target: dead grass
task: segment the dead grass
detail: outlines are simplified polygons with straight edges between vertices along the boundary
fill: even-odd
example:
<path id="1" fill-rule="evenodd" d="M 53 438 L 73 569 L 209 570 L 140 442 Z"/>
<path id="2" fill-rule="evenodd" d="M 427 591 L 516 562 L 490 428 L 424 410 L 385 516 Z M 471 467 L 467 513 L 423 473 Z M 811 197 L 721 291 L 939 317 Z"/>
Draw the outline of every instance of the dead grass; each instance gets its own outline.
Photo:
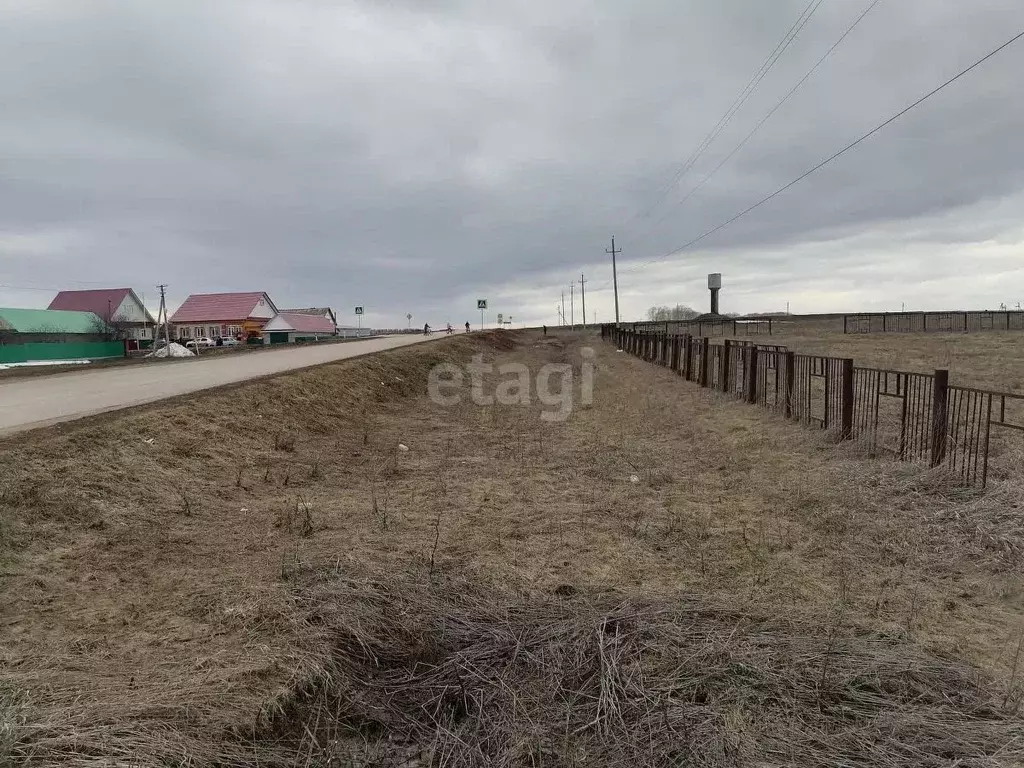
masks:
<path id="1" fill-rule="evenodd" d="M 950 382 L 956 384 L 1024 394 L 1024 331 L 991 331 L 967 333 L 898 333 L 842 334 L 842 320 L 837 321 L 802 321 L 779 324 L 772 337 L 750 337 L 756 340 L 787 345 L 796 352 L 841 357 L 852 357 L 857 365 L 931 374 L 937 368 L 950 369 Z"/>
<path id="2" fill-rule="evenodd" d="M 1012 764 L 1014 753 L 996 754 L 994 744 L 1011 737 L 1021 692 L 1014 661 L 1022 629 L 1021 486 L 1000 480 L 988 493 L 965 492 L 914 467 L 866 459 L 744 404 L 724 402 L 665 371 L 600 345 L 595 400 L 563 424 L 539 420 L 539 406 L 438 406 L 423 396 L 425 375 L 437 361 L 463 361 L 476 351 L 530 365 L 577 360 L 581 337 L 496 334 L 467 337 L 306 371 L 230 390 L 7 440 L 0 447 L 0 628 L 0 677 L 8 681 L 7 752 L 45 764 L 91 764 L 108 755 L 155 765 L 171 761 L 289 764 L 285 756 L 353 749 L 364 764 L 388 764 L 400 746 L 428 764 L 583 764 L 599 754 L 664 766 L 665 725 L 642 709 L 659 696 L 671 704 L 669 726 L 729 749 L 736 765 L 837 762 L 842 749 L 880 765 L 864 740 L 871 727 L 922 750 L 893 764 L 937 765 L 943 749 L 971 764 Z M 636 617 L 622 641 L 624 678 L 606 701 L 629 713 L 559 742 L 560 727 L 526 701 L 565 698 L 580 719 L 594 716 L 594 680 L 578 676 L 600 660 L 594 623 L 630 613 Z M 689 694 L 663 690 L 674 671 L 690 676 L 696 616 L 723 677 L 704 709 L 678 703 Z M 423 720 L 420 704 L 452 701 L 451 673 L 508 682 L 473 685 L 479 723 Z M 389 692 L 365 676 L 371 656 L 381 661 L 382 647 L 397 656 L 380 667 L 384 682 L 411 674 L 415 690 Z M 531 649 L 525 670 L 491 658 L 520 635 Z M 852 688 L 858 670 L 883 682 L 867 705 Z M 503 725 L 493 720 L 511 689 L 524 706 Z M 792 760 L 777 754 L 767 733 L 780 729 L 793 744 Z M 385 721 L 380 702 L 403 695 L 410 704 Z M 805 709 L 823 687 L 829 691 L 823 712 Z M 986 669 L 976 679 L 954 656 Z M 928 671 L 898 682 L 897 668 Z M 840 736 L 813 747 L 815 731 Z M 437 655 L 416 651 L 416 643 L 438 646 Z M 725 629 L 734 620 L 742 630 L 732 641 Z M 344 718 L 335 709 L 341 695 L 349 702 Z M 639 736 L 653 749 L 641 760 Z M 851 728 L 838 724 L 850 706 Z"/>

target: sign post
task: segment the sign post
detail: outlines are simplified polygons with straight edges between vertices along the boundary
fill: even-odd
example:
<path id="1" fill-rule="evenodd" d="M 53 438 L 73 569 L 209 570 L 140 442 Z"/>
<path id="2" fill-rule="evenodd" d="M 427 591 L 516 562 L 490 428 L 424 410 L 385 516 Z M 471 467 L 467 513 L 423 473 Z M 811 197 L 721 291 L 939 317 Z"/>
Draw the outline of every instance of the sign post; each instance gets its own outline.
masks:
<path id="1" fill-rule="evenodd" d="M 411 320 L 413 316 L 410 312 L 406 315 L 408 323 L 408 326 L 411 330 Z"/>
<path id="2" fill-rule="evenodd" d="M 484 328 L 484 313 L 487 308 L 487 299 L 477 299 L 477 306 L 481 313 L 481 330 L 485 329 Z"/>
<path id="3" fill-rule="evenodd" d="M 357 329 L 361 331 L 361 318 L 364 313 L 364 306 L 355 306 L 355 314 L 357 317 Z"/>

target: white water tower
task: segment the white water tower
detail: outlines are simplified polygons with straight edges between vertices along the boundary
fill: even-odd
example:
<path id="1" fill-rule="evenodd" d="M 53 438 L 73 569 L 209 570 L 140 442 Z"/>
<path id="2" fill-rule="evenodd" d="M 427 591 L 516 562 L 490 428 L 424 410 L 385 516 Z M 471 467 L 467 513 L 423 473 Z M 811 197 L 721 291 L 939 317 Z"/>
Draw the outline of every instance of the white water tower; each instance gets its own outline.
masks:
<path id="1" fill-rule="evenodd" d="M 719 314 L 719 292 L 722 286 L 722 277 L 721 273 L 712 273 L 708 275 L 708 288 L 710 292 L 710 313 L 714 315 Z"/>

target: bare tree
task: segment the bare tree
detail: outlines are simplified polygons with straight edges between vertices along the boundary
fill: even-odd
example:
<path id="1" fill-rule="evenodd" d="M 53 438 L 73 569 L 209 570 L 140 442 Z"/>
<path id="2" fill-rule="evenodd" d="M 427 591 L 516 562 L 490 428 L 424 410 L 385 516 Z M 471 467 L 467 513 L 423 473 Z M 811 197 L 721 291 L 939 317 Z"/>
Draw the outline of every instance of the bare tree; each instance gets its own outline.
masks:
<path id="1" fill-rule="evenodd" d="M 106 341 L 120 341 L 133 338 L 132 331 L 132 323 L 123 320 L 117 317 L 110 319 L 102 318 L 94 315 L 94 319 L 91 323 L 91 333 L 103 336 Z"/>
<path id="2" fill-rule="evenodd" d="M 686 305 L 678 304 L 674 307 L 664 306 L 653 306 L 648 309 L 646 314 L 647 320 L 660 322 L 665 321 L 681 321 L 693 319 L 699 315 L 697 311 Z"/>

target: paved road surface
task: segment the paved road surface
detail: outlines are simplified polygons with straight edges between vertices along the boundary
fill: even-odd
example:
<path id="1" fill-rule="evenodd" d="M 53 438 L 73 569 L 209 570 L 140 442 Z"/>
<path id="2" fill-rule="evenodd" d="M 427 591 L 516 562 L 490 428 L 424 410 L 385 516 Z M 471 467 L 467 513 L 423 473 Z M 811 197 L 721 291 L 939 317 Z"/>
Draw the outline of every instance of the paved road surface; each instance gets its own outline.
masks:
<path id="1" fill-rule="evenodd" d="M 403 335 L 317 346 L 301 347 L 216 356 L 88 371 L 64 373 L 0 381 L 0 436 L 104 412 L 147 403 L 223 385 L 425 341 L 428 337 L 420 335 Z"/>

